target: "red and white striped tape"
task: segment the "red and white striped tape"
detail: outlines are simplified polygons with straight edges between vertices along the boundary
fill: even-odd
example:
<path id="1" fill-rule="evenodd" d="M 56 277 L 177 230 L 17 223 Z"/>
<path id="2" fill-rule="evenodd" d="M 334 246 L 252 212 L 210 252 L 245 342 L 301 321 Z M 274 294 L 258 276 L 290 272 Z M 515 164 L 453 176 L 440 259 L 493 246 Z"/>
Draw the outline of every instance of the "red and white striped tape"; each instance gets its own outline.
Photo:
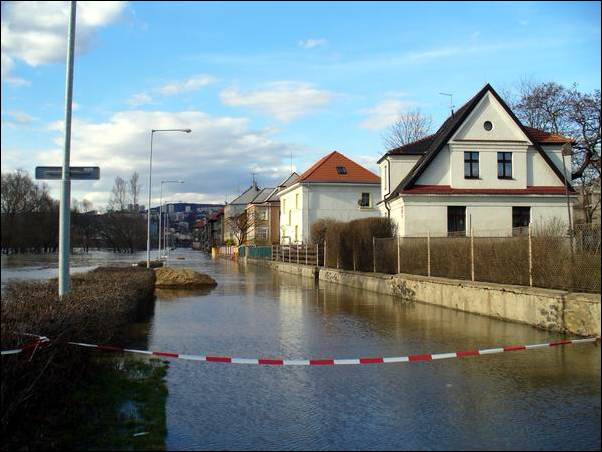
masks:
<path id="1" fill-rule="evenodd" d="M 501 347 L 497 348 L 446 353 L 413 355 L 394 357 L 361 358 L 353 359 L 301 359 L 297 360 L 283 359 L 245 358 L 210 356 L 195 355 L 166 352 L 130 349 L 111 346 L 72 342 L 69 344 L 106 351 L 131 353 L 213 363 L 243 364 L 273 366 L 320 366 L 353 365 L 383 364 L 430 361 L 445 359 L 470 357 L 517 351 L 541 349 L 551 347 L 587 343 L 594 343 L 600 340 L 600 336 L 580 339 L 563 340 L 539 344 Z"/>
<path id="2" fill-rule="evenodd" d="M 33 334 L 23 333 L 20 335 L 35 337 L 36 339 L 26 344 L 21 348 L 17 349 L 1 350 L 1 356 L 8 355 L 18 354 L 29 351 L 33 350 L 34 351 L 41 345 L 50 342 L 48 338 L 44 336 L 35 335 Z"/>

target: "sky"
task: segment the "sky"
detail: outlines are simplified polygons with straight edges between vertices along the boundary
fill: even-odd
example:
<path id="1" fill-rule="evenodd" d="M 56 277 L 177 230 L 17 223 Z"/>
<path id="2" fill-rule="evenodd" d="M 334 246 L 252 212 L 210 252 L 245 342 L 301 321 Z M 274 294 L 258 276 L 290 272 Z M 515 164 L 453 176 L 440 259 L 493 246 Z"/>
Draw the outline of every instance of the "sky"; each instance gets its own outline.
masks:
<path id="1" fill-rule="evenodd" d="M 158 202 L 160 180 L 181 179 L 185 184 L 165 184 L 164 198 L 173 201 L 224 203 L 249 186 L 254 174 L 261 187 L 274 187 L 293 170 L 301 173 L 324 154 L 337 150 L 377 173 L 376 161 L 384 152 L 383 135 L 401 113 L 417 108 L 432 117 L 435 130 L 449 114 L 449 98 L 439 93 L 453 93 L 453 104 L 459 107 L 488 81 L 499 92 L 509 92 L 522 80 L 553 81 L 588 91 L 601 88 L 600 2 L 110 2 L 79 2 L 77 22 L 71 164 L 101 166 L 100 181 L 73 181 L 73 198 L 92 201 L 98 209 L 106 205 L 116 175 L 127 179 L 135 171 L 140 174 L 143 199 L 148 196 L 148 166 L 151 128 L 191 128 L 191 133 L 155 133 L 153 148 L 153 205 Z M 65 66 L 68 2 L 2 2 L 1 29 L 2 94 L 1 99 L 1 172 L 23 169 L 33 175 L 36 165 L 61 165 L 64 122 Z M 47 182 L 52 194 L 58 197 L 59 181 Z"/>

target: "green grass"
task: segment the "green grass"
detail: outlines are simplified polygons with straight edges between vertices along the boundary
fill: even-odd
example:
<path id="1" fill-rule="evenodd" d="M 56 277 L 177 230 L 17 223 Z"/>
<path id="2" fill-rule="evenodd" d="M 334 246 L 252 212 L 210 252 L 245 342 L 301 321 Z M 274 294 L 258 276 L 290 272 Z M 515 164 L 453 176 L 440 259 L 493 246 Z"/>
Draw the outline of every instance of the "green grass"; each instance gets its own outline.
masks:
<path id="1" fill-rule="evenodd" d="M 106 450 L 163 450 L 166 431 L 165 408 L 167 390 L 164 378 L 167 370 L 167 364 L 163 361 L 155 359 L 134 358 L 129 357 L 102 357 L 96 360 L 93 367 L 95 374 L 92 378 L 85 379 L 80 386 L 69 398 L 67 403 L 70 407 L 67 416 L 58 428 L 61 433 L 55 444 L 67 449 Z M 143 432 L 147 433 L 138 437 L 133 435 Z"/>

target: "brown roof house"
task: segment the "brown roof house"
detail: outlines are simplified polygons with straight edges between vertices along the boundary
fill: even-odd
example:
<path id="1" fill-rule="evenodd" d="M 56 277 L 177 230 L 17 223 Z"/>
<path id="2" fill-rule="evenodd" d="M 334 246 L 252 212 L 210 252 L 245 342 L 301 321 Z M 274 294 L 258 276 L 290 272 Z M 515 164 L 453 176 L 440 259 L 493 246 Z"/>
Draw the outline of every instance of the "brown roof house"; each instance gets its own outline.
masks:
<path id="1" fill-rule="evenodd" d="M 506 236 L 532 223 L 562 222 L 568 226 L 568 214 L 576 195 L 569 182 L 565 182 L 562 148 L 572 146 L 572 139 L 524 126 L 494 89 L 488 83 L 473 97 L 447 119 L 435 133 L 420 140 L 388 151 L 378 162 L 381 174 L 381 194 L 379 204 L 382 213 L 396 221 L 400 236 L 427 235 L 463 235 L 472 229 L 475 235 Z M 571 174 L 570 157 L 566 158 L 566 174 Z"/>
<path id="2" fill-rule="evenodd" d="M 380 195 L 380 177 L 338 152 L 334 151 L 319 160 L 300 176 L 295 182 L 278 193 L 280 201 L 280 243 L 309 243 L 310 239 L 311 225 L 318 220 L 327 218 L 343 221 L 347 221 L 381 215 L 376 205 Z"/>

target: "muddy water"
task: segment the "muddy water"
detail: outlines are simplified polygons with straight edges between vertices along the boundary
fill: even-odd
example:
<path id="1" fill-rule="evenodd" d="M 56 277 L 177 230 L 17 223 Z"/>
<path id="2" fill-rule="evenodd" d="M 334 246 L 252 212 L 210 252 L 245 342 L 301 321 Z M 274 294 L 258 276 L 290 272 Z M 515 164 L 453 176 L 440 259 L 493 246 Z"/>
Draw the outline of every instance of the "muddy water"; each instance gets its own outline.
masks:
<path id="1" fill-rule="evenodd" d="M 168 375 L 168 449 L 198 449 L 600 449 L 600 347 L 586 345 L 458 360 L 377 366 L 346 366 L 331 368 L 282 368 L 182 362 L 172 363 Z M 331 358 L 351 358 L 363 356 L 393 356 L 543 342 L 560 336 L 523 326 L 421 304 L 404 305 L 389 297 L 321 283 L 318 288 L 311 279 L 274 273 L 266 269 L 223 260 L 213 261 L 205 255 L 182 251 L 173 265 L 189 266 L 208 273 L 218 280 L 219 286 L 208 293 L 159 293 L 149 339 L 152 348 L 187 353 L 244 357 Z"/>
<path id="2" fill-rule="evenodd" d="M 436 362 L 363 366 L 283 368 L 172 361 L 168 372 L 167 447 L 172 450 L 209 449 L 353 449 L 600 449 L 600 348 L 591 344 Z M 559 334 L 422 304 L 402 304 L 390 297 L 322 283 L 317 287 L 311 279 L 274 273 L 266 269 L 223 260 L 214 261 L 200 253 L 179 249 L 171 262 L 175 266 L 187 266 L 210 274 L 220 283 L 214 290 L 197 292 L 159 290 L 154 315 L 149 323 L 136 328 L 146 334 L 139 345 L 155 349 L 185 353 L 244 357 L 343 358 L 402 355 L 486 348 L 512 344 L 537 343 L 559 338 Z M 53 277 L 56 271 L 52 259 L 26 258 L 2 259 L 2 280 Z M 74 266 L 76 272 L 101 264 L 136 260 L 138 256 L 122 257 L 108 253 L 82 257 Z"/>

